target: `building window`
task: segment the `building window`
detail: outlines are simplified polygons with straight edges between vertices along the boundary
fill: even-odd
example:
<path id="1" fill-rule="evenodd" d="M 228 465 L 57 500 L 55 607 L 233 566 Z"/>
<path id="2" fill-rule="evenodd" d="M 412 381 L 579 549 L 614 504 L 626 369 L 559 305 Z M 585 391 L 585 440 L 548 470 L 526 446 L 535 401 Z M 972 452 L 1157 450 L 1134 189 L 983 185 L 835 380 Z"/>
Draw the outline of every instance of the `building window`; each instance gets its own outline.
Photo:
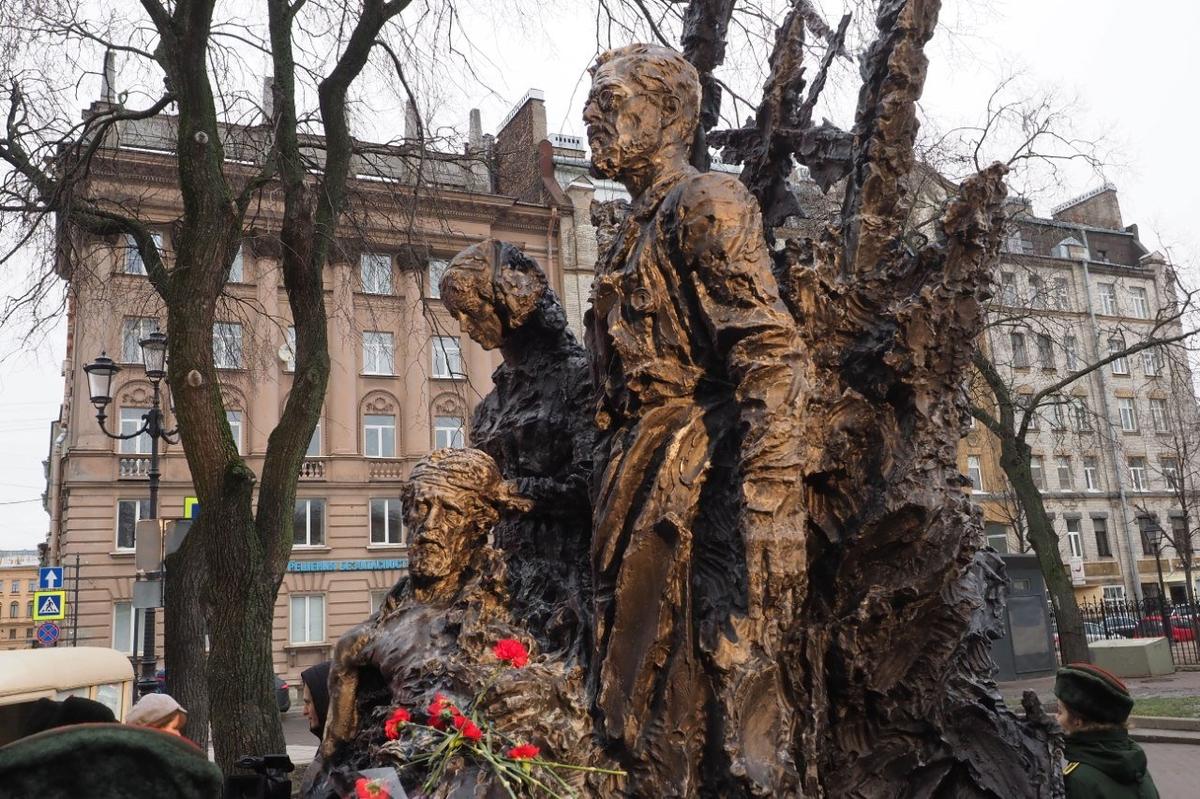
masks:
<path id="1" fill-rule="evenodd" d="M 135 642 L 144 622 L 144 609 L 134 610 L 130 601 L 119 601 L 113 603 L 112 648 L 117 650 L 127 655 L 132 655 L 135 650 Z"/>
<path id="2" fill-rule="evenodd" d="M 286 331 L 283 350 L 284 370 L 290 372 L 294 372 L 296 368 L 296 330 L 294 326 L 289 326 Z"/>
<path id="3" fill-rule="evenodd" d="M 444 260 L 434 259 L 428 262 L 426 278 L 426 296 L 430 298 L 440 298 L 440 281 L 445 272 L 448 267 L 448 262 Z"/>
<path id="4" fill-rule="evenodd" d="M 1134 398 L 1128 397 L 1121 397 L 1117 399 L 1121 430 L 1125 432 L 1136 432 L 1138 428 L 1137 421 L 1136 405 Z"/>
<path id="5" fill-rule="evenodd" d="M 310 547 L 325 546 L 325 500 L 321 499 L 302 498 L 296 500 L 294 514 L 294 547 Z"/>
<path id="6" fill-rule="evenodd" d="M 394 375 L 394 338 L 392 333 L 372 331 L 365 331 L 363 335 L 363 364 L 364 374 L 371 375 Z"/>
<path id="7" fill-rule="evenodd" d="M 1010 335 L 1010 342 L 1013 355 L 1013 366 L 1017 368 L 1027 368 L 1029 364 L 1024 335 L 1018 332 L 1012 332 Z"/>
<path id="8" fill-rule="evenodd" d="M 34 614 L 33 609 L 34 604 L 33 600 L 27 600 L 25 607 L 25 613 L 28 618 L 32 618 Z"/>
<path id="9" fill-rule="evenodd" d="M 395 415 L 364 415 L 364 453 L 365 457 L 386 458 L 395 457 L 395 436 L 396 430 Z"/>
<path id="10" fill-rule="evenodd" d="M 1061 491 L 1073 491 L 1073 479 L 1071 459 L 1069 456 L 1059 456 L 1057 459 L 1057 472 L 1059 487 Z"/>
<path id="11" fill-rule="evenodd" d="M 1112 374 L 1116 375 L 1129 375 L 1129 366 L 1127 356 L 1122 355 L 1111 361 Z M 1115 336 L 1108 339 L 1108 346 L 1109 356 L 1111 357 L 1122 351 L 1126 348 L 1124 338 L 1120 336 Z"/>
<path id="12" fill-rule="evenodd" d="M 1176 490 L 1180 487 L 1179 474 L 1179 460 L 1173 457 L 1164 457 L 1160 459 L 1160 468 L 1166 488 L 1170 490 Z"/>
<path id="13" fill-rule="evenodd" d="M 392 264 L 390 256 L 379 254 L 362 254 L 360 261 L 360 268 L 362 288 L 363 293 L 372 294 L 389 295 L 393 293 L 392 282 Z"/>
<path id="14" fill-rule="evenodd" d="M 1061 395 L 1053 395 L 1051 398 L 1051 424 L 1053 430 L 1060 431 L 1066 429 L 1066 408 L 1069 401 Z"/>
<path id="15" fill-rule="evenodd" d="M 995 522 L 985 522 L 984 529 L 986 537 L 987 545 L 996 550 L 998 553 L 1005 554 L 1009 552 L 1008 543 L 1008 529 L 1005 525 Z"/>
<path id="16" fill-rule="evenodd" d="M 290 597 L 290 609 L 291 615 L 289 640 L 291 644 L 323 643 L 325 639 L 325 596 L 321 594 L 295 595 Z"/>
<path id="17" fill-rule="evenodd" d="M 227 283 L 244 283 L 244 265 L 243 246 L 239 245 L 238 249 L 231 264 L 228 280 Z"/>
<path id="18" fill-rule="evenodd" d="M 1085 397 L 1073 397 L 1071 403 L 1073 414 L 1074 428 L 1076 432 L 1085 432 L 1091 430 L 1091 417 L 1090 410 Z"/>
<path id="19" fill-rule="evenodd" d="M 239 455 L 244 454 L 243 441 L 243 416 L 241 411 L 234 411 L 226 410 L 225 414 L 237 451 Z"/>
<path id="20" fill-rule="evenodd" d="M 147 275 L 146 267 L 134 238 L 127 234 L 125 238 L 125 247 L 124 270 L 125 274 L 142 275 Z M 161 255 L 163 249 L 163 238 L 161 233 L 150 233 L 155 247 Z"/>
<path id="21" fill-rule="evenodd" d="M 1032 480 L 1039 491 L 1046 491 L 1047 487 L 1045 477 L 1043 462 L 1043 457 L 1039 455 L 1032 455 L 1030 458 L 1030 468 Z"/>
<path id="22" fill-rule="evenodd" d="M 1066 368 L 1070 371 L 1075 371 L 1079 365 L 1077 341 L 1074 335 L 1068 335 L 1064 337 L 1063 345 L 1065 354 Z"/>
<path id="23" fill-rule="evenodd" d="M 968 455 L 968 475 L 973 489 L 978 492 L 984 491 L 980 461 L 979 457 L 975 455 Z"/>
<path id="24" fill-rule="evenodd" d="M 148 409 L 138 408 L 120 408 L 120 434 L 125 435 L 131 435 L 143 427 L 144 423 L 143 417 L 148 413 Z M 151 437 L 146 431 L 135 437 L 121 440 L 119 446 L 120 454 L 150 454 L 152 443 Z"/>
<path id="25" fill-rule="evenodd" d="M 1002 304 L 1012 307 L 1018 306 L 1018 297 L 1016 275 L 1011 272 L 1003 272 L 1001 275 L 1001 300 Z"/>
<path id="26" fill-rule="evenodd" d="M 1081 542 L 1080 519 L 1067 519 L 1066 522 L 1068 545 L 1071 558 L 1083 558 L 1083 552 Z"/>
<path id="27" fill-rule="evenodd" d="M 1070 301 L 1069 286 L 1067 278 L 1059 276 L 1054 278 L 1054 306 L 1060 310 L 1069 310 L 1070 306 Z"/>
<path id="28" fill-rule="evenodd" d="M 1027 280 L 1028 280 L 1030 296 L 1030 307 L 1034 309 L 1045 309 L 1047 306 L 1044 283 L 1040 276 L 1035 274 L 1029 274 Z"/>
<path id="29" fill-rule="evenodd" d="M 1052 341 L 1049 335 L 1042 334 L 1038 334 L 1036 339 L 1037 345 L 1039 364 L 1043 370 L 1054 371 L 1056 367 L 1053 351 Z"/>
<path id="30" fill-rule="evenodd" d="M 26 590 L 31 593 L 38 591 L 38 581 L 35 579 L 31 579 L 27 581 Z"/>
<path id="31" fill-rule="evenodd" d="M 1148 377 L 1153 377 L 1158 376 L 1162 369 L 1162 358 L 1161 353 L 1157 347 L 1152 347 L 1142 351 L 1142 360 L 1144 373 Z"/>
<path id="32" fill-rule="evenodd" d="M 1103 586 L 1103 598 L 1105 603 L 1111 603 L 1120 604 L 1124 603 L 1126 598 L 1125 589 L 1123 585 L 1116 585 L 1112 586 Z"/>
<path id="33" fill-rule="evenodd" d="M 1098 459 L 1094 456 L 1083 456 L 1083 468 L 1085 480 L 1085 487 L 1088 492 L 1097 492 L 1101 490 L 1099 480 Z"/>
<path id="34" fill-rule="evenodd" d="M 1094 535 L 1096 544 L 1097 556 L 1103 558 L 1107 558 L 1112 557 L 1111 550 L 1109 543 L 1105 519 L 1101 518 L 1093 518 Z"/>
<path id="35" fill-rule="evenodd" d="M 1141 319 L 1146 319 L 1150 318 L 1150 312 L 1146 289 L 1141 287 L 1131 287 L 1129 290 L 1132 302 L 1132 313 L 1134 317 Z"/>
<path id="36" fill-rule="evenodd" d="M 117 505 L 116 550 L 134 550 L 136 542 L 136 526 L 137 522 L 150 516 L 149 499 L 119 499 Z"/>
<path id="37" fill-rule="evenodd" d="M 433 378 L 463 378 L 461 351 L 459 339 L 455 337 L 432 337 L 431 342 Z"/>
<path id="38" fill-rule="evenodd" d="M 1169 411 L 1166 399 L 1156 398 L 1149 398 L 1149 405 L 1154 432 L 1163 433 L 1169 432 Z"/>
<path id="39" fill-rule="evenodd" d="M 374 589 L 369 592 L 370 612 L 372 614 L 378 613 L 391 590 L 389 589 Z"/>
<path id="40" fill-rule="evenodd" d="M 15 601 L 10 603 L 10 618 L 15 619 L 20 618 L 20 603 Z"/>
<path id="41" fill-rule="evenodd" d="M 403 531 L 401 507 L 401 502 L 399 498 L 370 499 L 370 544 L 391 545 L 398 545 L 403 543 Z"/>
<path id="42" fill-rule="evenodd" d="M 18 594 L 20 591 L 20 584 L 18 579 L 14 579 L 11 586 L 11 594 Z"/>
<path id="43" fill-rule="evenodd" d="M 1135 456 L 1128 459 L 1129 472 L 1131 484 L 1134 491 L 1143 492 L 1149 490 L 1146 459 L 1142 457 Z"/>
<path id="44" fill-rule="evenodd" d="M 1155 542 L 1150 535 L 1148 527 L 1152 524 L 1152 520 L 1148 517 L 1138 517 L 1137 524 L 1139 529 L 1142 554 L 1145 556 L 1154 556 L 1156 551 Z"/>
<path id="45" fill-rule="evenodd" d="M 1101 304 L 1101 312 L 1106 315 L 1113 316 L 1118 315 L 1118 307 L 1116 287 L 1114 283 L 1101 283 L 1099 286 L 1099 293 Z"/>
<path id="46" fill-rule="evenodd" d="M 237 323 L 216 322 L 213 329 L 213 345 L 214 365 L 219 369 L 237 369 L 242 367 L 243 339 L 243 332 L 242 325 Z"/>
<path id="47" fill-rule="evenodd" d="M 321 419 L 318 420 L 304 456 L 311 458 L 321 456 Z"/>
<path id="48" fill-rule="evenodd" d="M 459 417 L 447 417 L 437 416 L 434 421 L 434 449 L 449 448 L 460 448 L 464 446 L 464 429 L 463 420 Z"/>
<path id="49" fill-rule="evenodd" d="M 1036 431 L 1040 429 L 1040 413 L 1035 409 L 1028 412 L 1028 429 L 1032 431 Z M 1022 407 L 1027 408 L 1029 407 L 1031 397 L 1027 395 L 1022 397 Z"/>
<path id="50" fill-rule="evenodd" d="M 137 317 L 123 319 L 122 335 L 121 362 L 129 364 L 143 364 L 143 359 L 140 341 L 160 328 L 156 318 Z"/>

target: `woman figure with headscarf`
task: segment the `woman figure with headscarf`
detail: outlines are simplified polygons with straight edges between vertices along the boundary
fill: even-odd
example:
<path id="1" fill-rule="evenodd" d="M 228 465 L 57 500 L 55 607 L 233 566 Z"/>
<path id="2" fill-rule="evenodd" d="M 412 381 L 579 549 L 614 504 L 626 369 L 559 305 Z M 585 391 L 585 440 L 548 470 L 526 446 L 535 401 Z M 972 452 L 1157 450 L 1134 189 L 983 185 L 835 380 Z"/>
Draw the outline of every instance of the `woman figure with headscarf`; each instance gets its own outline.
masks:
<path id="1" fill-rule="evenodd" d="M 324 661 L 301 672 L 303 711 L 311 731 L 318 739 L 322 738 L 329 705 L 329 677 L 332 661 Z"/>

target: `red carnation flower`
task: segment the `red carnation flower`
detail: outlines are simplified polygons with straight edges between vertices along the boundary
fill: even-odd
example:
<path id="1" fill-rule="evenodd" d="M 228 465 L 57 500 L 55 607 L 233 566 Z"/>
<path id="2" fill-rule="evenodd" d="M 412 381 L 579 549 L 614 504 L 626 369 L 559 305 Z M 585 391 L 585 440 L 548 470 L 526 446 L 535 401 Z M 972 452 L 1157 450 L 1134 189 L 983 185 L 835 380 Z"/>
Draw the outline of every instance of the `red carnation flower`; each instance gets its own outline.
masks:
<path id="1" fill-rule="evenodd" d="M 499 660 L 510 663 L 513 667 L 522 668 L 528 663 L 529 656 L 526 647 L 519 641 L 515 639 L 501 639 L 493 646 L 493 653 Z"/>
<path id="2" fill-rule="evenodd" d="M 529 744 L 524 744 L 513 747 L 508 750 L 508 756 L 515 760 L 528 760 L 536 758 L 540 752 L 539 747 Z"/>
<path id="3" fill-rule="evenodd" d="M 355 788 L 355 796 L 359 799 L 391 799 L 389 792 L 384 788 L 383 783 L 379 780 L 369 780 L 365 778 L 360 778 L 356 781 Z"/>
<path id="4" fill-rule="evenodd" d="M 482 731 L 475 723 L 469 720 L 464 720 L 465 722 L 459 729 L 462 736 L 468 740 L 474 742 L 480 741 L 482 737 Z"/>
<path id="5" fill-rule="evenodd" d="M 385 722 L 384 729 L 386 737 L 390 740 L 394 740 L 399 737 L 399 728 L 411 720 L 411 716 L 407 710 L 403 708 L 397 708 Z"/>
<path id="6" fill-rule="evenodd" d="M 429 725 L 435 729 L 441 730 L 445 729 L 447 720 L 452 720 L 455 716 L 459 715 L 459 711 L 453 704 L 448 702 L 442 694 L 436 694 L 433 702 L 428 707 L 426 712 L 429 718 Z"/>

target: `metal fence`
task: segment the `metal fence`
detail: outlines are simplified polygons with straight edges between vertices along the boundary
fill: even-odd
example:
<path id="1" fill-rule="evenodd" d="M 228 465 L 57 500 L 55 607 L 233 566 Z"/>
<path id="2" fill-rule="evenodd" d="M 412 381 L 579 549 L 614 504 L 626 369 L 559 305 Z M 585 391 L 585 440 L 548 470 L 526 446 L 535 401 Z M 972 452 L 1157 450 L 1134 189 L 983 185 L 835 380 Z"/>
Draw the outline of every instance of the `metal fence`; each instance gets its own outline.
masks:
<path id="1" fill-rule="evenodd" d="M 1080 604 L 1080 610 L 1087 638 L 1091 642 L 1107 639 L 1165 637 L 1169 640 L 1171 652 L 1175 665 L 1200 664 L 1200 613 L 1197 605 L 1184 602 L 1174 603 L 1154 597 L 1148 597 L 1141 601 L 1104 601 Z M 1057 657 L 1062 662 L 1061 644 L 1056 628 L 1054 637 Z"/>

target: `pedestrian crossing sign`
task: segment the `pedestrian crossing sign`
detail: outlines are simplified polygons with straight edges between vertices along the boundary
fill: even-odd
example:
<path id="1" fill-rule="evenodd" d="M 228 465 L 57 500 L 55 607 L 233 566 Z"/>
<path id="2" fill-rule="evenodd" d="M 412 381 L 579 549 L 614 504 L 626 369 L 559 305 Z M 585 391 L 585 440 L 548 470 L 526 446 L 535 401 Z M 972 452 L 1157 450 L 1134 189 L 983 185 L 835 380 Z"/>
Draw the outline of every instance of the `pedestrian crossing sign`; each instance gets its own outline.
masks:
<path id="1" fill-rule="evenodd" d="M 63 620 L 66 615 L 66 591 L 39 591 L 34 593 L 34 606 L 33 621 Z"/>

